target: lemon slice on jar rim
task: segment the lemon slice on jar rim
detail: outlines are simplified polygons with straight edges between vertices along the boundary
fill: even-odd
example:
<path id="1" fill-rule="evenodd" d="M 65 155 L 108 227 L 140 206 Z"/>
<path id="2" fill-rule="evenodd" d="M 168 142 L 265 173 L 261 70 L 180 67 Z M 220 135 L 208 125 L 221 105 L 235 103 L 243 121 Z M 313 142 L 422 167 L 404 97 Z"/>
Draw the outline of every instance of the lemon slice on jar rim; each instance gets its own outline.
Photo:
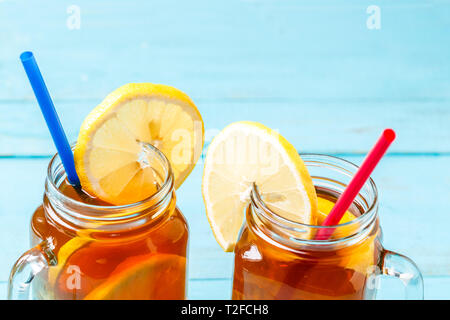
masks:
<path id="1" fill-rule="evenodd" d="M 294 147 L 276 131 L 256 122 L 243 121 L 231 124 L 224 129 L 214 138 L 209 147 L 206 155 L 202 183 L 202 190 L 207 216 L 215 238 L 224 251 L 232 251 L 235 246 L 244 217 L 244 212 L 249 203 L 250 192 L 252 185 L 256 183 L 266 204 L 278 214 L 288 219 L 305 224 L 313 224 L 316 217 L 317 207 L 317 197 L 313 183 L 304 163 Z"/>
<path id="2" fill-rule="evenodd" d="M 184 93 L 177 89 L 166 85 L 146 83 L 133 83 L 122 86 L 111 93 L 87 116 L 82 125 L 74 152 L 75 166 L 83 189 L 92 195 L 114 205 L 121 205 L 135 203 L 152 195 L 158 189 L 154 170 L 148 162 L 151 155 L 148 151 L 147 144 L 151 144 L 161 150 L 168 159 L 173 171 L 176 189 L 180 186 L 193 169 L 201 154 L 204 140 L 204 127 L 201 115 L 192 100 Z"/>

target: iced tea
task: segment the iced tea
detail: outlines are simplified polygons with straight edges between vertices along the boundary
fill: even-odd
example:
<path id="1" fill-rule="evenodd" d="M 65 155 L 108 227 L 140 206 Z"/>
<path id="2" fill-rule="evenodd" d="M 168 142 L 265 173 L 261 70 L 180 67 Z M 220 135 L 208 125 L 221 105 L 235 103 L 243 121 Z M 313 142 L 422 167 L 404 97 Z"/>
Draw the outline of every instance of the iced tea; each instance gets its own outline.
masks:
<path id="1" fill-rule="evenodd" d="M 274 209 L 264 203 L 264 194 L 260 195 L 256 187 L 252 190 L 250 203 L 246 212 L 246 221 L 235 249 L 235 260 L 232 299 L 374 299 L 380 289 L 378 280 L 380 275 L 390 276 L 401 280 L 406 299 L 423 299 L 423 281 L 421 273 L 413 261 L 403 255 L 384 249 L 381 243 L 381 231 L 378 215 L 378 193 L 374 181 L 370 178 L 362 188 L 338 226 L 326 227 L 320 226 L 339 196 L 343 192 L 358 168 L 357 166 L 343 159 L 325 155 L 307 154 L 301 155 L 313 181 L 318 198 L 318 206 L 319 212 L 311 225 L 302 224 L 284 218 L 276 213 Z M 315 239 L 315 235 L 322 228 L 330 228 L 331 237 L 327 239 Z"/>
<path id="2" fill-rule="evenodd" d="M 315 249 L 311 248 L 306 248 L 294 250 L 263 239 L 256 234 L 252 226 L 246 226 L 235 249 L 235 269 L 233 291 L 233 299 L 362 299 L 372 291 L 366 289 L 366 283 L 373 270 L 374 266 L 378 265 L 380 249 L 378 238 L 379 230 L 375 225 L 368 236 L 353 244 L 340 248 Z M 317 194 L 319 198 L 319 210 L 323 207 L 322 203 L 336 202 L 336 195 L 329 191 L 322 189 L 317 189 Z M 358 216 L 364 211 L 355 204 L 348 213 Z M 250 206 L 247 212 L 247 221 L 252 220 Z M 317 222 L 320 224 L 325 216 Z"/>
<path id="3" fill-rule="evenodd" d="M 186 299 L 186 259 L 188 239 L 188 227 L 185 219 L 177 207 L 172 173 L 168 161 L 155 147 L 151 158 L 159 181 L 155 181 L 157 192 L 150 197 L 135 204 L 114 206 L 73 187 L 67 182 L 61 162 L 57 156 L 50 163 L 43 203 L 33 214 L 31 224 L 32 250 L 24 257 L 44 257 L 46 261 L 32 267 L 37 268 L 46 265 L 33 279 L 31 289 L 32 299 Z"/>

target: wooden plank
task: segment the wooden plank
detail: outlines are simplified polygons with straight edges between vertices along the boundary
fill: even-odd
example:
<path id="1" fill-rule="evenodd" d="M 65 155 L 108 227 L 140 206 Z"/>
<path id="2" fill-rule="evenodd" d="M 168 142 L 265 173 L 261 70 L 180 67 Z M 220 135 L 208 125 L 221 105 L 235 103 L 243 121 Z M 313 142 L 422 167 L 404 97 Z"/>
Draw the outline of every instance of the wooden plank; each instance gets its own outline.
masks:
<path id="1" fill-rule="evenodd" d="M 0 240 L 11 244 L 4 248 L 0 262 L 0 281 L 7 279 L 11 267 L 20 254 L 29 248 L 29 221 L 34 210 L 41 202 L 48 159 L 0 159 L 0 173 L 1 185 L 5 188 L 0 194 L 0 218 L 2 222 Z M 190 242 L 190 276 L 194 278 L 208 277 L 217 278 L 223 277 L 224 274 L 229 277 L 232 271 L 232 255 L 227 255 L 222 252 L 209 233 L 209 227 L 205 216 L 199 188 L 194 192 L 195 198 L 190 192 L 189 187 L 185 187 L 186 193 L 180 192 L 179 204 L 189 221 L 191 233 Z M 195 185 L 200 182 L 200 170 L 196 170 Z M 203 243 L 207 238 L 208 244 Z M 203 263 L 209 260 L 208 264 Z"/>
<path id="2" fill-rule="evenodd" d="M 380 207 L 379 211 L 384 237 L 384 244 L 386 248 L 405 254 L 411 258 L 417 263 L 424 274 L 429 275 L 450 275 L 450 264 L 449 237 L 443 225 L 450 219 L 445 209 L 450 195 L 450 157 L 434 156 L 400 157 L 388 157 L 384 159 L 374 174 L 374 178 L 378 186 L 380 194 Z M 212 268 L 203 271 L 202 256 L 207 253 L 217 254 L 217 259 L 225 259 L 226 255 L 221 253 L 214 241 L 206 219 L 198 218 L 198 214 L 203 215 L 203 208 L 201 202 L 201 168 L 196 168 L 190 177 L 181 188 L 178 193 L 180 206 L 185 213 L 191 225 L 192 249 L 192 276 L 204 278 L 206 273 L 214 273 L 214 277 L 224 277 L 230 274 L 232 261 L 226 260 L 221 274 L 217 274 L 217 270 Z M 362 161 L 363 157 L 359 156 L 346 156 L 346 159 L 358 164 Z M 203 245 L 201 250 L 194 249 L 195 243 Z M 216 261 L 208 263 L 220 264 Z"/>
<path id="3" fill-rule="evenodd" d="M 272 101 L 264 102 L 239 100 L 209 100 L 201 99 L 196 102 L 204 120 L 206 131 L 205 138 L 207 144 L 217 132 L 233 121 L 246 120 L 258 121 L 276 129 L 302 152 L 341 153 L 366 153 L 384 128 L 391 127 L 397 131 L 398 138 L 392 147 L 392 152 L 413 153 L 450 153 L 450 109 L 445 102 L 419 102 L 395 103 L 383 102 L 325 103 L 285 101 Z M 54 153 L 54 146 L 36 102 L 8 102 L 0 104 L 0 155 L 50 155 Z M 82 121 L 100 100 L 57 102 L 57 109 L 70 141 L 75 141 Z"/>
<path id="4" fill-rule="evenodd" d="M 197 279 L 189 281 L 188 294 L 188 299 L 193 300 L 199 299 L 210 300 L 226 300 L 231 299 L 232 287 L 232 278 L 226 279 Z"/>
<path id="5" fill-rule="evenodd" d="M 450 8 L 448 0 L 427 2 L 417 0 L 405 2 L 382 0 L 376 2 L 381 10 L 381 30 L 369 30 L 366 25 L 368 4 L 356 0 L 340 1 L 321 1 L 320 6 L 314 1 L 234 1 L 221 2 L 204 0 L 181 3 L 173 0 L 155 2 L 132 0 L 123 0 L 112 3 L 82 0 L 76 2 L 82 12 L 80 30 L 70 30 L 66 25 L 69 15 L 66 10 L 74 2 L 57 0 L 49 1 L 44 5 L 23 0 L 0 2 L 0 43 L 5 44 L 0 53 L 0 100 L 32 100 L 33 96 L 18 59 L 20 52 L 31 49 L 35 52 L 53 96 L 57 99 L 98 99 L 124 83 L 141 81 L 171 84 L 184 90 L 195 98 L 290 98 L 294 99 L 349 102 L 369 99 L 396 102 L 415 100 L 450 99 L 450 44 L 447 34 Z"/>
<path id="6" fill-rule="evenodd" d="M 226 300 L 231 298 L 232 279 L 191 279 L 188 283 L 188 299 L 195 300 L 195 299 L 216 300 Z M 448 300 L 449 296 L 448 289 L 450 285 L 450 276 L 436 277 L 429 276 L 424 278 L 425 288 L 424 299 L 441 300 Z M 402 284 L 396 280 L 389 280 L 383 279 L 380 283 L 380 292 L 377 296 L 377 299 L 398 299 L 403 296 L 403 291 Z M 6 299 L 7 289 L 7 285 L 6 281 L 0 281 L 0 300 Z"/>
<path id="7" fill-rule="evenodd" d="M 450 277 L 424 277 L 425 289 L 425 298 L 435 300 L 449 300 L 450 298 L 449 292 L 448 288 L 450 287 Z"/>
<path id="8" fill-rule="evenodd" d="M 446 210 L 450 187 L 450 157 L 418 156 L 416 157 L 387 157 L 376 171 L 374 177 L 379 187 L 381 200 L 380 215 L 384 233 L 384 243 L 387 248 L 400 252 L 412 258 L 417 263 L 424 274 L 436 276 L 450 275 L 450 266 L 449 235 L 444 227 L 450 220 Z M 19 255 L 28 248 L 28 232 L 30 216 L 42 197 L 45 170 L 48 159 L 0 159 L 0 183 L 3 187 L 0 197 L 0 218 L 2 222 L 0 236 L 0 242 L 10 244 L 4 247 L 0 261 L 0 281 L 5 281 L 12 265 Z M 214 239 L 205 215 L 201 194 L 201 177 L 202 169 L 199 165 L 178 191 L 178 204 L 188 221 L 190 229 L 189 275 L 191 279 L 202 279 L 211 278 L 218 279 L 232 277 L 233 255 L 222 251 Z M 348 156 L 349 160 L 358 163 L 362 160 L 362 156 Z"/>
<path id="9" fill-rule="evenodd" d="M 423 3 L 418 0 L 404 2 L 378 1 L 382 15 L 382 27 L 379 31 L 366 29 L 367 5 L 355 0 L 339 4 L 332 0 L 322 1 L 319 6 L 315 1 L 230 1 L 223 3 L 204 0 L 183 3 L 173 0 L 156 2 L 116 1 L 112 4 L 79 0 L 82 22 L 80 30 L 69 30 L 66 25 L 68 1 L 47 1 L 45 5 L 19 1 L 0 1 L 0 43 L 7 43 L 0 52 L 0 156 L 46 156 L 55 152 L 18 58 L 21 51 L 31 49 L 35 52 L 69 137 L 74 140 L 83 117 L 110 91 L 127 82 L 154 82 L 171 84 L 187 92 L 197 103 L 204 117 L 209 140 L 217 130 L 236 120 L 256 120 L 278 129 L 302 152 L 344 153 L 349 159 L 359 163 L 363 157 L 349 154 L 365 153 L 383 127 L 390 126 L 397 130 L 399 137 L 392 149 L 397 154 L 387 158 L 374 175 L 382 194 L 380 211 L 386 247 L 406 254 L 415 260 L 426 276 L 426 298 L 448 298 L 450 266 L 449 236 L 443 226 L 450 221 L 445 210 L 450 188 L 450 127 L 450 77 L 448 29 L 450 13 L 449 1 Z M 29 217 L 41 199 L 47 159 L 4 159 L 0 160 L 0 177 L 3 188 L 0 193 L 0 242 L 10 244 L 4 248 L 0 266 L 0 295 L 12 263 L 27 246 Z M 178 193 L 180 206 L 187 217 L 191 228 L 190 257 L 190 298 L 229 298 L 232 255 L 223 253 L 215 242 L 205 218 L 200 192 L 201 170 L 199 165 Z"/>
<path id="10" fill-rule="evenodd" d="M 232 279 L 201 279 L 197 280 L 190 280 L 189 285 L 188 299 L 230 299 L 231 297 Z M 424 278 L 425 289 L 424 292 L 424 298 L 430 300 L 449 300 L 449 294 L 448 289 L 450 285 L 450 276 L 441 276 L 437 277 L 429 276 Z M 402 299 L 404 296 L 404 289 L 402 283 L 395 279 L 390 279 L 382 278 L 380 282 L 379 291 L 377 295 L 377 300 L 383 300 Z"/>

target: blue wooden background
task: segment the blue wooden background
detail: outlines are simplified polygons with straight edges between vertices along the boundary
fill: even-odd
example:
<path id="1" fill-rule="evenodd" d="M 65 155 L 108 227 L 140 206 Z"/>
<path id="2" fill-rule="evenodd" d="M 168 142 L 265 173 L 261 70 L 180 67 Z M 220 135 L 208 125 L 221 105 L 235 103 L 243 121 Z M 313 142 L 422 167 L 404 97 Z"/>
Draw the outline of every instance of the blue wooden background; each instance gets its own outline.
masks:
<path id="1" fill-rule="evenodd" d="M 326 1 L 267 0 L 189 1 L 95 1 L 91 0 L 51 1 L 0 0 L 0 297 L 4 298 L 9 270 L 16 259 L 28 246 L 29 217 L 41 200 L 47 163 L 55 150 L 19 60 L 19 53 L 31 49 L 37 58 L 70 139 L 75 141 L 81 121 L 105 95 L 120 85 L 130 82 L 151 82 L 168 84 L 183 90 L 193 98 L 204 117 L 207 143 L 225 125 L 236 120 L 255 120 L 278 129 L 302 152 L 317 152 L 338 155 L 358 164 L 384 127 L 396 128 L 398 139 L 373 176 L 381 191 L 380 213 L 386 248 L 404 253 L 416 261 L 425 276 L 425 298 L 450 298 L 450 236 L 448 230 L 450 217 L 450 1 L 394 1 L 364 0 Z M 190 224 L 189 298 L 226 299 L 231 296 L 232 254 L 223 253 L 213 238 L 205 216 L 200 189 L 202 166 L 201 162 L 178 192 L 179 204 Z M 381 29 L 369 29 L 366 24 L 370 4 L 380 6 Z M 401 294 L 401 284 L 394 280 L 382 280 L 383 298 L 393 298 Z M 67 12 L 72 4 L 81 9 L 80 29 L 69 28 L 73 13 Z"/>

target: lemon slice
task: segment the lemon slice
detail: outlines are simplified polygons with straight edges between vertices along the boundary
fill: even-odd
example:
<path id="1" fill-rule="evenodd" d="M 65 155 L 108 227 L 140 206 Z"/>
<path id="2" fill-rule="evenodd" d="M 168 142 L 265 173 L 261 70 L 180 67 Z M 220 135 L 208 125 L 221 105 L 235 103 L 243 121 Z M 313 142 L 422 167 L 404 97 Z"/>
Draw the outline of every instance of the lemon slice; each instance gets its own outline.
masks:
<path id="1" fill-rule="evenodd" d="M 320 197 L 318 197 L 318 206 L 317 219 L 318 219 L 316 224 L 321 225 L 324 221 L 332 209 L 334 207 L 335 203 L 327 199 Z M 355 217 L 351 212 L 347 210 L 341 219 L 339 223 L 339 224 L 343 224 L 351 221 L 355 219 Z"/>
<path id="2" fill-rule="evenodd" d="M 317 199 L 312 180 L 302 160 L 294 147 L 284 138 L 275 131 L 255 122 L 236 122 L 223 129 L 213 140 L 208 149 L 205 161 L 202 185 L 202 191 L 208 219 L 215 237 L 218 242 L 225 251 L 232 251 L 236 243 L 239 231 L 243 222 L 244 211 L 249 202 L 250 191 L 253 183 L 257 185 L 266 204 L 278 214 L 293 221 L 309 224 L 315 219 L 317 208 Z"/>
<path id="3" fill-rule="evenodd" d="M 127 259 L 114 270 L 107 280 L 90 292 L 84 299 L 87 300 L 142 300 L 185 299 L 185 271 L 186 259 L 180 256 L 169 254 L 148 254 L 146 255 L 132 257 Z"/>
<path id="4" fill-rule="evenodd" d="M 375 263 L 375 253 L 374 253 L 376 241 L 373 239 L 378 235 L 371 235 L 371 236 L 354 245 L 336 251 L 336 256 L 339 261 L 338 264 L 344 268 L 348 269 L 352 269 L 362 274 L 370 273 L 372 267 Z M 335 204 L 336 203 L 318 196 L 318 224 L 321 225 Z M 339 229 L 337 237 L 344 237 L 352 234 L 359 225 L 354 226 L 350 226 L 341 231 Z M 338 224 L 343 224 L 352 221 L 356 218 L 350 211 L 346 211 L 346 212 Z"/>
<path id="5" fill-rule="evenodd" d="M 103 200 L 116 205 L 133 203 L 145 199 L 155 192 L 157 179 L 149 161 L 148 143 L 154 146 L 163 152 L 170 162 L 173 170 L 176 189 L 180 186 L 192 170 L 201 154 L 204 138 L 204 128 L 201 116 L 195 105 L 187 95 L 175 88 L 158 84 L 138 83 L 124 85 L 107 96 L 87 117 L 82 124 L 74 153 L 75 165 L 82 187 L 89 193 Z"/>
<path id="6" fill-rule="evenodd" d="M 57 256 L 57 265 L 49 268 L 48 280 L 51 287 L 55 285 L 56 281 L 62 270 L 66 267 L 66 263 L 69 258 L 74 252 L 83 247 L 89 244 L 92 240 L 82 237 L 75 237 L 66 242 L 59 250 Z"/>

